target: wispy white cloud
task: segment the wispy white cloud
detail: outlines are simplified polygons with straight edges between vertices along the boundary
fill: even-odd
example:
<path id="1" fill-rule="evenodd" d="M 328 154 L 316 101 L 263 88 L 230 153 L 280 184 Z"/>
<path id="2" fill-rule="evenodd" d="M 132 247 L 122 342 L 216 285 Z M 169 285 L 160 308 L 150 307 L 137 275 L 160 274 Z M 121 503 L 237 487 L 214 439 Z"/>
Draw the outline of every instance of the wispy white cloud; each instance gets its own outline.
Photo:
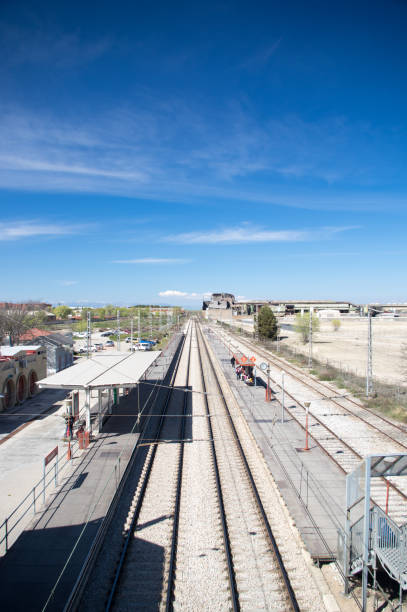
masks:
<path id="1" fill-rule="evenodd" d="M 108 169 L 91 167 L 81 165 L 62 163 L 54 163 L 49 161 L 45 161 L 29 159 L 12 155 L 0 155 L 0 166 L 6 170 L 8 169 L 22 171 L 26 170 L 36 172 L 82 175 L 93 177 L 102 177 L 126 180 L 141 181 L 145 179 L 144 175 L 140 172 L 135 171 L 131 172 L 113 171 Z"/>
<path id="2" fill-rule="evenodd" d="M 138 100 L 131 109 L 122 107 L 110 112 L 60 117 L 50 113 L 32 113 L 20 108 L 0 107 L 0 188 L 113 194 L 126 196 L 184 202 L 203 202 L 210 197 L 315 209 L 361 209 L 405 206 L 407 196 L 400 187 L 400 194 L 389 197 L 386 188 L 381 194 L 374 186 L 391 178 L 402 176 L 400 158 L 390 139 L 369 126 L 352 124 L 346 118 L 334 116 L 310 123 L 295 115 L 260 122 L 251 110 L 237 105 L 208 115 L 204 108 L 188 105 L 182 100 L 158 101 L 150 98 Z M 312 188 L 303 189 L 303 180 L 314 180 Z M 353 194 L 348 191 L 349 182 L 356 187 Z"/>
<path id="3" fill-rule="evenodd" d="M 116 260 L 111 263 L 119 264 L 182 264 L 187 263 L 191 260 L 186 259 L 170 258 L 141 258 L 137 259 L 121 260 Z"/>
<path id="4" fill-rule="evenodd" d="M 73 225 L 63 225 L 43 223 L 36 221 L 17 221 L 15 222 L 0 222 L 0 241 L 8 241 L 40 236 L 47 236 L 49 237 L 74 234 L 79 233 L 85 229 L 85 226 Z"/>
<path id="5" fill-rule="evenodd" d="M 182 244 L 231 244 L 246 243 L 269 242 L 297 242 L 321 240 L 325 240 L 330 238 L 335 234 L 354 229 L 358 229 L 354 226 L 336 227 L 326 227 L 314 229 L 288 230 L 271 230 L 247 225 L 205 232 L 192 232 L 166 236 L 163 241 Z"/>
<path id="6" fill-rule="evenodd" d="M 78 284 L 78 281 L 76 280 L 61 280 L 59 281 L 58 281 L 61 286 L 70 286 Z"/>

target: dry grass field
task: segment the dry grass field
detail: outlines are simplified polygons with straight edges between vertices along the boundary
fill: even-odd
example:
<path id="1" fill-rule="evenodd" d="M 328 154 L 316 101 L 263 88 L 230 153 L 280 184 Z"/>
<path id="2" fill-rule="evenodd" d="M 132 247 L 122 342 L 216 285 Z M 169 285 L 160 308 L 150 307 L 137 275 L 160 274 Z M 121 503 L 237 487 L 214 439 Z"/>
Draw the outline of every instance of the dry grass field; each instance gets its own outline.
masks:
<path id="1" fill-rule="evenodd" d="M 313 355 L 322 362 L 326 361 L 340 369 L 349 370 L 360 376 L 365 376 L 367 361 L 367 345 L 368 325 L 367 318 L 358 319 L 342 318 L 340 328 L 335 332 L 331 321 L 324 319 L 320 319 L 320 331 L 314 336 L 313 347 Z M 403 344 L 407 345 L 407 319 L 402 318 L 388 319 L 372 318 L 373 376 L 382 382 L 397 386 L 406 384 L 407 375 L 403 374 L 403 370 L 407 370 L 407 355 L 403 360 L 402 349 Z M 308 354 L 308 345 L 302 344 L 300 337 L 294 330 L 284 328 L 281 333 L 284 338 L 283 343 L 299 351 Z M 284 323 L 293 325 L 294 321 L 286 319 Z"/>
<path id="2" fill-rule="evenodd" d="M 331 320 L 320 319 L 320 331 L 314 335 L 313 348 L 313 356 L 325 364 L 326 360 L 332 365 L 342 370 L 349 371 L 363 377 L 366 375 L 368 318 L 353 318 L 342 317 L 339 331 L 334 331 Z M 396 386 L 407 385 L 407 354 L 403 360 L 402 349 L 403 344 L 407 345 L 407 318 L 400 317 L 395 319 L 373 318 L 372 323 L 373 351 L 373 377 L 382 382 Z M 295 317 L 291 316 L 281 320 L 282 326 L 282 344 L 307 355 L 309 350 L 308 344 L 303 345 L 299 334 L 294 331 Z M 248 317 L 233 318 L 226 321 L 240 327 L 249 332 L 253 331 L 253 326 Z"/>

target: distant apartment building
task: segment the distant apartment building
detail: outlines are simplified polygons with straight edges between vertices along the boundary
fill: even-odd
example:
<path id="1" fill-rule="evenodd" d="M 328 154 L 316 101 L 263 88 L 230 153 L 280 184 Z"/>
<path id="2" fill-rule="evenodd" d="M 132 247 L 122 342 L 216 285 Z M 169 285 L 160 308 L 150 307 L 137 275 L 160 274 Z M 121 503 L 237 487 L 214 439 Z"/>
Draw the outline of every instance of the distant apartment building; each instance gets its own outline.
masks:
<path id="1" fill-rule="evenodd" d="M 36 382 L 47 376 L 47 364 L 46 349 L 38 344 L 33 345 L 5 346 L 0 346 L 0 393 L 2 396 L 0 399 L 0 412 L 17 404 L 22 402 L 28 398 L 33 396 L 37 391 L 37 387 Z"/>
<path id="2" fill-rule="evenodd" d="M 56 317 L 54 313 L 51 312 L 52 306 L 51 304 L 39 302 L 27 302 L 23 303 L 5 302 L 0 302 L 0 313 L 3 312 L 7 313 L 8 315 L 12 315 L 15 311 L 23 312 L 28 315 L 34 315 L 40 312 L 44 315 L 46 321 L 55 321 Z"/>
<path id="3" fill-rule="evenodd" d="M 0 310 L 10 310 L 17 309 L 15 310 L 37 311 L 42 310 L 47 311 L 51 309 L 52 305 L 47 303 L 37 302 L 13 303 L 15 302 L 0 302 Z"/>

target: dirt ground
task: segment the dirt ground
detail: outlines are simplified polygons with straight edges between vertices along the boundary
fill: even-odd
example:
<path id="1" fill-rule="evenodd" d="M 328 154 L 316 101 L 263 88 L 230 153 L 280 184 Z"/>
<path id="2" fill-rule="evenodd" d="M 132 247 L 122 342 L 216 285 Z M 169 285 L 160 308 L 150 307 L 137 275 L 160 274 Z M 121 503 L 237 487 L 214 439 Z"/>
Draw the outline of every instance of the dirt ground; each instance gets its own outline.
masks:
<path id="1" fill-rule="evenodd" d="M 361 376 L 365 376 L 367 363 L 367 348 L 368 326 L 367 318 L 358 319 L 342 318 L 340 327 L 338 331 L 334 331 L 331 320 L 320 319 L 320 331 L 315 335 L 313 343 L 313 355 L 321 361 L 326 361 L 342 369 L 348 369 Z M 372 346 L 373 376 L 383 382 L 395 385 L 406 384 L 402 371 L 404 367 L 407 371 L 407 355 L 403 365 L 402 350 L 402 345 L 407 343 L 407 319 L 386 319 L 372 318 Z M 298 334 L 288 329 L 282 329 L 282 336 L 286 336 L 283 342 L 308 355 L 308 345 L 303 345 Z"/>
<path id="2" fill-rule="evenodd" d="M 344 370 L 349 370 L 363 377 L 366 375 L 368 322 L 367 318 L 350 318 L 342 317 L 339 331 L 334 331 L 331 320 L 325 319 L 320 319 L 320 331 L 313 336 L 313 356 L 323 362 L 327 361 L 331 364 Z M 400 317 L 392 319 L 372 318 L 372 335 L 373 377 L 383 382 L 397 386 L 407 385 L 407 354 L 403 360 L 402 353 L 402 345 L 407 345 L 407 318 Z M 298 351 L 308 355 L 308 344 L 302 344 L 300 335 L 293 330 L 295 319 L 292 315 L 281 320 L 282 327 L 281 331 L 282 343 Z M 253 331 L 253 325 L 248 316 L 237 319 L 233 316 L 233 320 L 224 321 L 242 327 L 247 331 Z M 403 375 L 403 368 L 406 374 Z"/>

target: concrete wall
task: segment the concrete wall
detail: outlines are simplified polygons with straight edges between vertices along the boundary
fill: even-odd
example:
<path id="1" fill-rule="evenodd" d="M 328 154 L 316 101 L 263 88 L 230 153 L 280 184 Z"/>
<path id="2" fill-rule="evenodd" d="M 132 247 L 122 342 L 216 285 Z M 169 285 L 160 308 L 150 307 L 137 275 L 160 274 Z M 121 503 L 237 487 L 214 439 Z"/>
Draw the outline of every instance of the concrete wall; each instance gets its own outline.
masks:
<path id="1" fill-rule="evenodd" d="M 46 352 L 46 348 L 41 348 L 31 354 L 27 353 L 23 350 L 15 356 L 5 359 L 0 359 L 0 393 L 6 397 L 0 399 L 0 412 L 17 404 L 21 403 L 26 399 L 37 393 L 35 382 L 46 377 L 47 373 Z"/>
<path id="2" fill-rule="evenodd" d="M 61 346 L 47 346 L 47 375 L 53 374 L 72 365 L 73 363 L 73 355 L 71 351 Z"/>

